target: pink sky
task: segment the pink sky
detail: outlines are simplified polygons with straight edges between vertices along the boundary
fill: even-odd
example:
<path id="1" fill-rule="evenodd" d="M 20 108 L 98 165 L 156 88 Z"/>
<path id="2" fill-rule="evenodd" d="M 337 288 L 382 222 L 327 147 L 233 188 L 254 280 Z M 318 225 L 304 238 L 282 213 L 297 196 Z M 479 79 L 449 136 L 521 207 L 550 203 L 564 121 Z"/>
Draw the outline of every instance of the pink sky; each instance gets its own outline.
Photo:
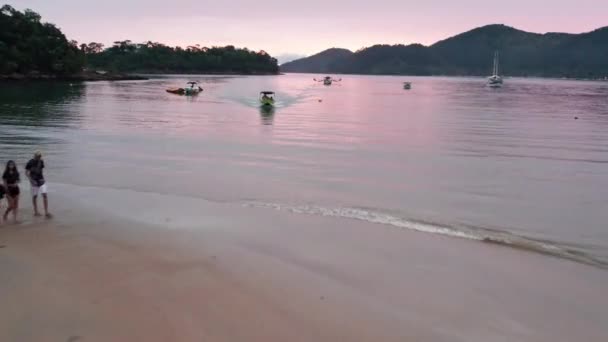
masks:
<path id="1" fill-rule="evenodd" d="M 40 13 L 44 20 L 58 25 L 69 38 L 82 42 L 98 41 L 107 45 L 116 40 L 130 39 L 136 43 L 150 40 L 172 45 L 232 45 L 258 50 L 263 49 L 274 55 L 289 53 L 309 55 L 331 47 L 341 47 L 353 50 L 379 43 L 418 43 L 428 44 L 482 25 L 500 23 L 535 32 L 584 32 L 608 25 L 608 0 L 581 0 L 575 1 L 553 0 L 517 0 L 503 1 L 481 0 L 426 0 L 420 1 L 396 0 L 358 1 L 334 0 L 311 0 L 296 2 L 269 0 L 260 1 L 246 0 L 209 1 L 205 0 L 103 0 L 99 1 L 81 0 L 6 0 L 17 9 L 30 8 Z"/>

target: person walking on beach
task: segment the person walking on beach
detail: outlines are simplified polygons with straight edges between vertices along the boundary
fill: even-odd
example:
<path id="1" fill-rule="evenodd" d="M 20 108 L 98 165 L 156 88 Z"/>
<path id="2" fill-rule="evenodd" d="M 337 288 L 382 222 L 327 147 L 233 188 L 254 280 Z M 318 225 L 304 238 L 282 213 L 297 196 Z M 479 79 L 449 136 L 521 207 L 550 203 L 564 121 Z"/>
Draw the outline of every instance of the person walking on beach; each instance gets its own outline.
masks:
<path id="1" fill-rule="evenodd" d="M 3 216 L 4 221 L 7 221 L 9 213 L 12 211 L 14 221 L 17 222 L 17 217 L 19 205 L 20 188 L 18 184 L 20 181 L 20 176 L 16 165 L 14 161 L 10 160 L 6 165 L 6 167 L 2 177 L 7 194 L 8 206 Z"/>
<path id="2" fill-rule="evenodd" d="M 33 159 L 30 160 L 26 165 L 26 172 L 31 184 L 31 192 L 34 211 L 34 216 L 41 216 L 38 210 L 37 200 L 40 193 L 42 195 L 45 215 L 48 219 L 52 217 L 48 210 L 48 204 L 47 185 L 43 175 L 44 163 L 41 152 L 36 152 Z"/>

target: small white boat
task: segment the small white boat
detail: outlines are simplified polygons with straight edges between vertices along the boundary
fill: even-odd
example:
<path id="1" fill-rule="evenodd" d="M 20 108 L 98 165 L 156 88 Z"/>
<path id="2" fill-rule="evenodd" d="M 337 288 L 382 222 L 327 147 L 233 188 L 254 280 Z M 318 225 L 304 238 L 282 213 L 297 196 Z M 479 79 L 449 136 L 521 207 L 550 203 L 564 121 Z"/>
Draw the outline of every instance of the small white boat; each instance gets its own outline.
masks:
<path id="1" fill-rule="evenodd" d="M 487 84 L 489 87 L 496 88 L 502 87 L 503 83 L 503 80 L 501 76 L 499 76 L 499 54 L 497 50 L 494 55 L 493 74 L 488 79 Z"/>
<path id="2" fill-rule="evenodd" d="M 412 87 L 412 86 L 411 82 L 404 82 L 403 84 L 403 88 L 406 90 L 410 90 Z"/>

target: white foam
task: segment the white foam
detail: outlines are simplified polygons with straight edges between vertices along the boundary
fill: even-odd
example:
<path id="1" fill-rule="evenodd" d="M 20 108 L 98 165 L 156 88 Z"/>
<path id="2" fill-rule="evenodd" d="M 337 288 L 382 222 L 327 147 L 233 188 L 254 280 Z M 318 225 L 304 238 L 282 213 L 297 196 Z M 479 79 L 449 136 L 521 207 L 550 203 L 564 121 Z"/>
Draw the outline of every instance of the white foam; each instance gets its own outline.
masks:
<path id="1" fill-rule="evenodd" d="M 250 202 L 244 205 L 251 207 L 266 208 L 299 214 L 316 215 L 320 216 L 346 218 L 364 221 L 377 224 L 383 224 L 406 229 L 422 232 L 438 234 L 462 238 L 477 240 L 481 240 L 484 238 L 474 234 L 442 226 L 417 222 L 397 217 L 389 214 L 370 211 L 364 209 L 347 207 L 329 208 L 311 205 L 286 205 L 273 203 L 259 202 Z"/>
<path id="2" fill-rule="evenodd" d="M 550 255 L 606 268 L 608 263 L 592 256 L 579 253 L 574 253 L 567 249 L 556 244 L 552 244 L 546 241 L 539 241 L 510 233 L 486 230 L 481 228 L 453 227 L 414 221 L 388 214 L 359 208 L 345 207 L 328 208 L 315 205 L 295 205 L 261 202 L 249 202 L 244 204 L 248 207 L 265 208 L 294 213 L 359 220 L 377 224 L 382 224 L 415 231 L 473 240 L 490 242 Z"/>

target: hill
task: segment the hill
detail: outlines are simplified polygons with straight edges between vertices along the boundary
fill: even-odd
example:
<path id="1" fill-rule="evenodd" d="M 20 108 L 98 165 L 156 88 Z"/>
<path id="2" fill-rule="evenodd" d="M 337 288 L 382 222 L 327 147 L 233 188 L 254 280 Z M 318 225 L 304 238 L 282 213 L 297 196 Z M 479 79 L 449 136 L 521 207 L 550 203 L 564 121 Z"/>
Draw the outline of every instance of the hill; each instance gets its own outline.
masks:
<path id="1" fill-rule="evenodd" d="M 491 69 L 493 51 L 501 51 L 501 72 L 507 75 L 517 76 L 574 77 L 597 78 L 608 76 L 608 27 L 581 34 L 553 33 L 542 34 L 527 32 L 503 25 L 488 25 L 463 33 L 428 46 L 418 44 L 406 45 L 376 45 L 353 53 L 335 57 L 328 61 L 325 68 L 319 68 L 318 58 L 326 52 L 280 66 L 283 72 L 340 73 L 373 74 L 447 75 L 487 75 Z"/>

